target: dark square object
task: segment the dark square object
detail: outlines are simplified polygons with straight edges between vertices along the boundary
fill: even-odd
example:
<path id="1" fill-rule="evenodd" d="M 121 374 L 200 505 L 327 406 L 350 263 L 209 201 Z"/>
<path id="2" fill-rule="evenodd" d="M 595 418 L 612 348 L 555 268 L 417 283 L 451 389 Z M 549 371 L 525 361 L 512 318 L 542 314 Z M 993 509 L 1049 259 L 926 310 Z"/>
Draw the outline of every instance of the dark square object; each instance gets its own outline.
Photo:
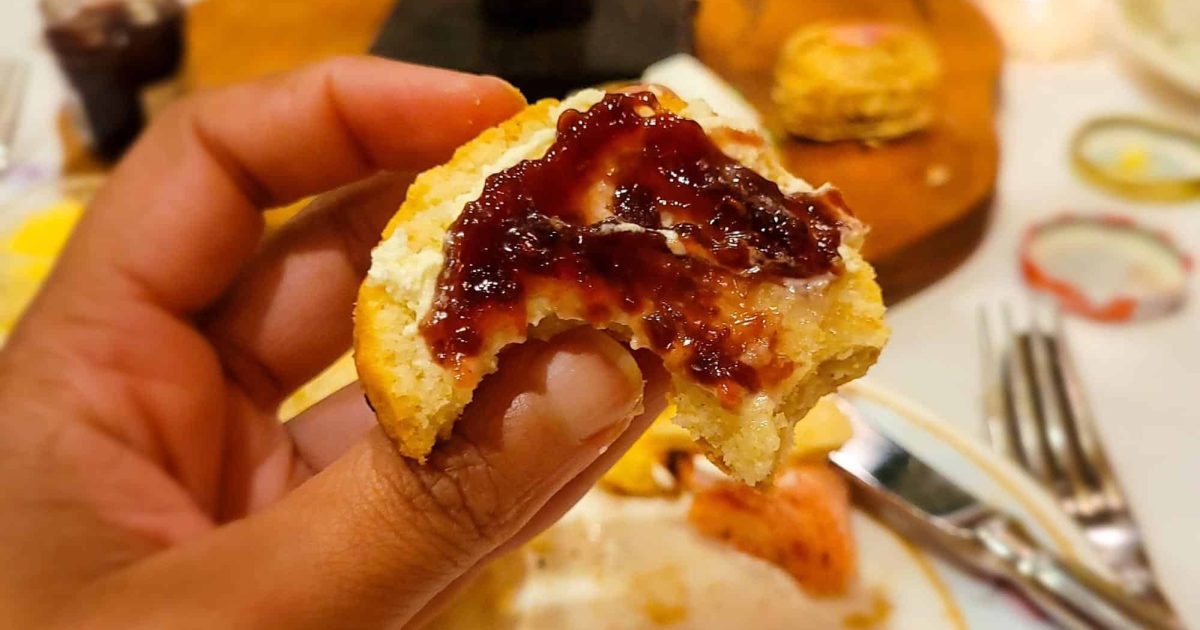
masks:
<path id="1" fill-rule="evenodd" d="M 521 19 L 487 20 L 483 4 L 496 5 L 495 0 L 400 0 L 373 44 L 371 52 L 381 56 L 429 65 L 500 76 L 513 83 L 530 98 L 561 97 L 573 90 L 610 81 L 637 79 L 647 65 L 678 52 L 691 52 L 692 43 L 694 0 L 592 0 L 590 10 L 562 21 Z"/>

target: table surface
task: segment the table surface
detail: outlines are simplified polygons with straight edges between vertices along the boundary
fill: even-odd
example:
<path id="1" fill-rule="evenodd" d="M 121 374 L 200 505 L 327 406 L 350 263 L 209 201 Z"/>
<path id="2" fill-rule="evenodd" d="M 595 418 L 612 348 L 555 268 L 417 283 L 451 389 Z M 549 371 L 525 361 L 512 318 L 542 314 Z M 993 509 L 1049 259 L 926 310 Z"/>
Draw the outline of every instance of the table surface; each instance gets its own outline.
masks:
<path id="1" fill-rule="evenodd" d="M 1030 222 L 1063 210 L 1125 212 L 1171 233 L 1187 251 L 1200 254 L 1200 202 L 1162 206 L 1131 203 L 1112 198 L 1086 185 L 1069 171 L 1066 154 L 1069 136 L 1083 120 L 1100 113 L 1129 112 L 1183 120 L 1195 123 L 1200 104 L 1167 95 L 1162 88 L 1109 53 L 1101 53 L 1083 60 L 1048 64 L 1010 62 L 1004 74 L 1000 128 L 1002 143 L 1001 170 L 991 227 L 978 251 L 953 274 L 889 312 L 894 338 L 870 378 L 897 389 L 937 413 L 965 433 L 980 434 L 978 359 L 975 324 L 979 305 L 1009 300 L 1019 304 L 1024 298 L 1014 250 L 1019 235 Z M 1200 282 L 1194 274 L 1188 283 L 1192 299 L 1182 311 L 1159 321 L 1120 326 L 1069 320 L 1068 333 L 1100 424 L 1100 431 L 1149 539 L 1148 545 L 1168 592 L 1193 625 L 1200 625 L 1200 455 L 1200 394 L 1196 393 L 1200 369 Z M 0 2 L 0 55 L 25 57 L 32 62 L 32 82 L 14 150 L 25 163 L 0 182 L 0 199 L 31 180 L 53 177 L 62 159 L 54 123 L 65 91 L 40 37 L 34 2 Z"/>

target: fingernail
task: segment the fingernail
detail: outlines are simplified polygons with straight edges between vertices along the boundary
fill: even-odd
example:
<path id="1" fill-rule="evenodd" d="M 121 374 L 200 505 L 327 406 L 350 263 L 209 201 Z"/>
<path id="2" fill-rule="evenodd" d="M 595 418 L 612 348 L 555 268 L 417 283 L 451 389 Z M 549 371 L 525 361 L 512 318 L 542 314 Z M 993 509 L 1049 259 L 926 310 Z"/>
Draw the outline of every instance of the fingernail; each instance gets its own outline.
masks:
<path id="1" fill-rule="evenodd" d="M 509 92 L 519 97 L 523 101 L 527 100 L 521 91 L 509 82 L 501 77 L 494 75 L 477 75 L 481 78 L 495 83 Z"/>
<path id="2" fill-rule="evenodd" d="M 555 338 L 549 343 L 554 353 L 547 366 L 546 399 L 568 435 L 579 443 L 595 442 L 605 444 L 621 433 L 641 407 L 643 383 L 641 371 L 631 353 L 610 337 L 593 329 L 578 329 Z"/>

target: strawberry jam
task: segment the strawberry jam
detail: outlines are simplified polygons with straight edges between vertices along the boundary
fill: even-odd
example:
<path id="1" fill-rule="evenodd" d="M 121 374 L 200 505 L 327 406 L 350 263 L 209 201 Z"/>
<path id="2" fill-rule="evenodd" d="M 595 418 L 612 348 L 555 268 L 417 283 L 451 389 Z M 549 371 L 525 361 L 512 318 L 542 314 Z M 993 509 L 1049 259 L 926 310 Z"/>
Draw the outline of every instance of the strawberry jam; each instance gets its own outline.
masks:
<path id="1" fill-rule="evenodd" d="M 743 392 L 756 391 L 787 376 L 793 366 L 773 352 L 774 328 L 770 313 L 758 313 L 746 303 L 759 285 L 840 273 L 840 218 L 848 214 L 837 192 L 784 194 L 777 185 L 724 154 L 697 123 L 666 111 L 651 92 L 609 94 L 587 111 L 566 111 L 558 119 L 556 141 L 541 159 L 526 160 L 487 178 L 481 197 L 468 204 L 448 231 L 433 307 L 420 327 L 436 361 L 455 368 L 482 351 L 489 332 L 504 327 L 523 333 L 526 324 L 525 301 L 533 292 L 569 306 L 559 314 L 601 325 L 620 315 L 639 326 L 644 339 L 672 366 L 684 368 L 699 382 L 716 388 L 723 401 L 733 405 Z"/>

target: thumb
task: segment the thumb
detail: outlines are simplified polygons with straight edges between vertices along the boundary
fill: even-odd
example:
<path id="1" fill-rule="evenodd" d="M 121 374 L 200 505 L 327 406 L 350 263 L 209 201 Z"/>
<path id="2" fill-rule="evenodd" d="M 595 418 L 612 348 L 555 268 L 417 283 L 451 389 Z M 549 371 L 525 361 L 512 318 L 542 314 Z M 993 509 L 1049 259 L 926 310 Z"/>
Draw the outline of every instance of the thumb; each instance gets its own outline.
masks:
<path id="1" fill-rule="evenodd" d="M 334 463 L 269 510 L 223 528 L 209 537 L 162 554 L 123 576 L 142 602 L 177 602 L 188 611 L 172 610 L 164 621 L 197 620 L 196 627 L 374 628 L 399 626 L 409 620 L 452 583 L 516 537 L 526 539 L 551 520 L 538 514 L 562 512 L 563 501 L 574 502 L 604 470 L 592 464 L 619 439 L 642 408 L 643 377 L 632 355 L 608 336 L 583 328 L 545 342 L 531 342 L 504 357 L 499 374 L 485 382 L 456 427 L 454 437 L 436 448 L 424 465 L 402 458 L 378 428 Z M 128 611 L 144 624 L 147 610 Z"/>

